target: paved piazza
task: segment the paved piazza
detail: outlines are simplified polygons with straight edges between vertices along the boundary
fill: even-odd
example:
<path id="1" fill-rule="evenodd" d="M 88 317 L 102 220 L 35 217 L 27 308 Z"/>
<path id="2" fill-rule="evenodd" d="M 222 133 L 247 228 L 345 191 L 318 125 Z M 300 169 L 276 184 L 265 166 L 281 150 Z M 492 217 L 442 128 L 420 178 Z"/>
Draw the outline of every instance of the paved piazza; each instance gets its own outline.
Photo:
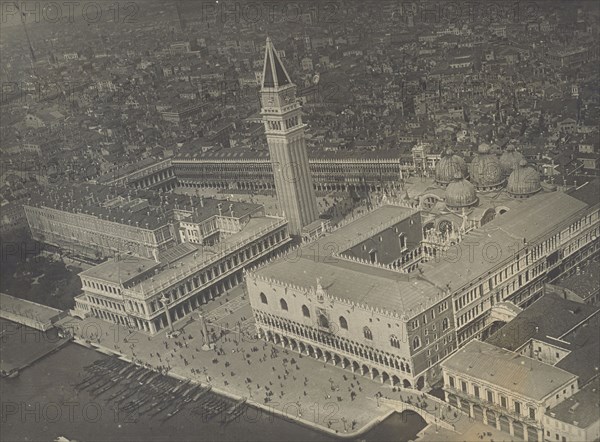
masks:
<path id="1" fill-rule="evenodd" d="M 511 440 L 510 436 L 471 420 L 466 416 L 447 411 L 447 406 L 437 398 L 412 390 L 401 390 L 341 368 L 299 354 L 256 338 L 251 309 L 242 286 L 238 286 L 203 307 L 203 313 L 210 333 L 217 337 L 214 350 L 202 350 L 202 333 L 197 314 L 176 322 L 174 328 L 183 332 L 178 338 L 167 338 L 165 329 L 153 337 L 95 318 L 78 319 L 69 316 L 59 322 L 62 327 L 74 329 L 76 335 L 137 362 L 168 371 L 173 375 L 189 378 L 235 396 L 246 397 L 251 402 L 285 414 L 289 417 L 325 431 L 347 436 L 363 432 L 395 410 L 400 412 L 406 409 L 404 402 L 426 404 L 425 410 L 443 420 L 442 426 L 430 425 L 422 432 L 421 439 L 427 441 L 460 440 Z M 447 422 L 455 427 L 455 432 L 441 427 Z M 478 435 L 492 431 L 491 435 L 480 439 Z"/>

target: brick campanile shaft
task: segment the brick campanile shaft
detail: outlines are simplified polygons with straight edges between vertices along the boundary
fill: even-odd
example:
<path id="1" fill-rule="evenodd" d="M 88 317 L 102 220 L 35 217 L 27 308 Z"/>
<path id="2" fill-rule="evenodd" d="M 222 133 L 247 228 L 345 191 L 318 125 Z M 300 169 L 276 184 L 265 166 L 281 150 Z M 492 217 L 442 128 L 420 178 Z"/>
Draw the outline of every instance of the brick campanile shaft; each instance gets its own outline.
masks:
<path id="1" fill-rule="evenodd" d="M 267 37 L 261 91 L 261 109 L 274 175 L 276 192 L 279 205 L 289 222 L 290 235 L 300 235 L 303 228 L 319 218 L 312 178 L 310 171 L 305 139 L 305 126 L 302 122 L 300 105 L 296 99 L 296 85 L 292 83 L 288 74 L 270 39 Z"/>

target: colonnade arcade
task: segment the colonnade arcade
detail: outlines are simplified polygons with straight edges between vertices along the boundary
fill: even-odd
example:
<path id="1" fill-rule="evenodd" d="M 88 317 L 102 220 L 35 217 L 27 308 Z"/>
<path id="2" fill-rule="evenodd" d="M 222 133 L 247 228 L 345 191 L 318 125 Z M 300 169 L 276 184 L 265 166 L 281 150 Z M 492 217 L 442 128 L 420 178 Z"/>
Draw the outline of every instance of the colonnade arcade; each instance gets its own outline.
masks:
<path id="1" fill-rule="evenodd" d="M 143 189 L 156 187 L 157 188 L 162 188 L 165 190 L 173 190 L 176 186 L 176 178 L 174 170 L 171 168 L 167 168 L 169 169 L 164 169 L 151 175 L 149 175 L 131 182 L 128 186 L 138 189 Z"/>
<path id="2" fill-rule="evenodd" d="M 519 440 L 531 442 L 543 441 L 543 430 L 535 425 L 536 421 L 523 416 L 515 416 L 507 410 L 504 414 L 491 406 L 487 407 L 484 403 L 476 403 L 454 394 L 447 393 L 447 402 L 451 405 L 460 409 L 467 414 L 473 419 L 507 433 Z"/>
<path id="3" fill-rule="evenodd" d="M 257 331 L 261 338 L 297 352 L 352 371 L 369 377 L 373 379 L 377 378 L 383 383 L 389 382 L 393 386 L 397 386 L 405 388 L 413 388 L 410 364 L 399 357 L 329 333 L 324 333 L 310 327 L 255 310 L 254 314 L 257 322 Z M 271 328 L 277 328 L 283 330 L 285 334 L 277 332 Z M 286 336 L 290 334 L 296 337 Z"/>
<path id="4" fill-rule="evenodd" d="M 184 299 L 180 297 L 179 302 L 175 299 L 173 304 L 169 305 L 169 312 L 172 323 L 183 318 L 191 313 L 202 305 L 206 304 L 222 294 L 236 286 L 243 281 L 243 275 L 241 269 L 214 284 Z M 133 311 L 126 308 L 125 313 L 117 313 L 95 307 L 95 304 L 90 304 L 92 314 L 96 317 L 149 333 L 153 334 L 167 327 L 169 323 L 166 317 L 163 304 L 159 301 L 156 301 L 156 308 L 153 313 L 158 315 L 149 320 L 139 316 Z"/>
<path id="5" fill-rule="evenodd" d="M 220 180 L 199 180 L 187 178 L 179 178 L 177 185 L 181 187 L 191 188 L 214 189 L 227 189 L 250 190 L 256 191 L 265 190 L 270 190 L 275 191 L 275 187 L 274 182 L 268 181 L 267 182 L 254 180 L 248 181 L 240 181 L 238 176 L 237 182 L 230 179 L 222 181 Z M 377 192 L 382 190 L 390 191 L 392 187 L 375 184 L 361 183 L 357 184 L 337 183 L 323 183 L 315 182 L 314 187 L 316 192 L 347 192 L 353 189 L 364 191 Z"/>

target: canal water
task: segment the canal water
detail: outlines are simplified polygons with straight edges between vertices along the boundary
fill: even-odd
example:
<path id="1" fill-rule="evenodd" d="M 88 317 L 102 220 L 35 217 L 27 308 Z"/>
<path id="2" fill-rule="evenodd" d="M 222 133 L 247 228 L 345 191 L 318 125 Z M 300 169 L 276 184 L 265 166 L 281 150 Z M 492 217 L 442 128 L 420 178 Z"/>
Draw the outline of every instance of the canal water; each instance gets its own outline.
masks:
<path id="1" fill-rule="evenodd" d="M 85 390 L 79 391 L 72 386 L 88 376 L 85 367 L 105 357 L 97 352 L 73 343 L 68 344 L 25 369 L 15 378 L 4 378 L 0 380 L 1 411 L 0 439 L 14 441 L 52 441 L 60 435 L 80 442 L 97 441 L 266 441 L 335 441 L 334 437 L 251 407 L 237 420 L 225 426 L 221 425 L 218 418 L 207 421 L 195 414 L 184 411 L 165 422 L 145 414 L 130 414 L 118 410 L 115 405 L 102 396 L 94 398 Z M 360 438 L 369 442 L 391 441 L 404 442 L 414 439 L 416 435 L 425 425 L 421 417 L 413 413 L 406 412 L 401 415 L 395 414 Z"/>

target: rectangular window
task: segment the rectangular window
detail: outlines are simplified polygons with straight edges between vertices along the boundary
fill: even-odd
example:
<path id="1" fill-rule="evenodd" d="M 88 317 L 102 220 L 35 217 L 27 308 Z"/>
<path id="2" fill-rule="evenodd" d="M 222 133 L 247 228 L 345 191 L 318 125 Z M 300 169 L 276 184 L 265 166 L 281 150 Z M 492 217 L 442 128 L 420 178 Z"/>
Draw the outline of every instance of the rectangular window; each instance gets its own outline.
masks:
<path id="1" fill-rule="evenodd" d="M 493 403 L 493 394 L 492 392 L 488 390 L 487 393 L 487 401 L 491 403 Z"/>
<path id="2" fill-rule="evenodd" d="M 449 383 L 450 387 L 454 388 L 455 386 L 455 381 L 453 377 L 451 376 L 449 376 Z"/>
<path id="3" fill-rule="evenodd" d="M 478 398 L 480 397 L 480 393 L 478 385 L 473 387 L 474 391 L 474 396 Z"/>
<path id="4" fill-rule="evenodd" d="M 531 407 L 529 409 L 529 416 L 531 419 L 535 419 L 536 417 L 536 412 L 535 408 Z"/>
<path id="5" fill-rule="evenodd" d="M 467 391 L 467 386 L 466 382 L 462 381 L 461 382 L 461 387 L 462 391 L 466 393 Z"/>
<path id="6" fill-rule="evenodd" d="M 507 398 L 503 396 L 500 397 L 501 405 L 502 407 L 507 408 Z"/>
<path id="7" fill-rule="evenodd" d="M 518 414 L 521 414 L 521 406 L 520 402 L 516 401 L 514 403 L 515 412 Z"/>

